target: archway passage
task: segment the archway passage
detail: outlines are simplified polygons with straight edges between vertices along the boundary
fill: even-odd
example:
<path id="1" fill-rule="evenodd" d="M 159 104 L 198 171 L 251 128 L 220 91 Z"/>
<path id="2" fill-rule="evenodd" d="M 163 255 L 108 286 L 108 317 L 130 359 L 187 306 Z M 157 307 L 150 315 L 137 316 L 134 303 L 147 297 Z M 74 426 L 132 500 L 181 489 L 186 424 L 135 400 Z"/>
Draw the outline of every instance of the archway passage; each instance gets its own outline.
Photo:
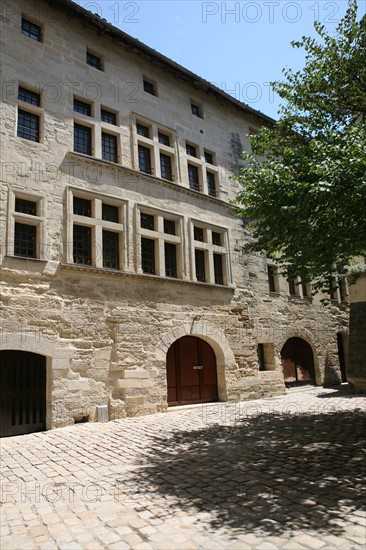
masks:
<path id="1" fill-rule="evenodd" d="M 0 352 L 0 436 L 2 437 L 25 434 L 45 430 L 46 428 L 46 357 L 28 352 L 10 350 Z"/>
<path id="2" fill-rule="evenodd" d="M 281 356 L 283 371 L 285 385 L 288 387 L 293 387 L 310 384 L 315 384 L 315 377 L 313 353 L 310 345 L 304 340 L 300 338 L 295 337 L 288 339 L 281 351 Z"/>
<path id="3" fill-rule="evenodd" d="M 218 400 L 218 390 L 216 360 L 215 353 L 209 344 L 200 338 L 192 336 L 184 336 L 173 343 L 169 349 L 167 355 L 167 371 L 168 403 L 170 406 L 186 404 L 210 402 Z"/>

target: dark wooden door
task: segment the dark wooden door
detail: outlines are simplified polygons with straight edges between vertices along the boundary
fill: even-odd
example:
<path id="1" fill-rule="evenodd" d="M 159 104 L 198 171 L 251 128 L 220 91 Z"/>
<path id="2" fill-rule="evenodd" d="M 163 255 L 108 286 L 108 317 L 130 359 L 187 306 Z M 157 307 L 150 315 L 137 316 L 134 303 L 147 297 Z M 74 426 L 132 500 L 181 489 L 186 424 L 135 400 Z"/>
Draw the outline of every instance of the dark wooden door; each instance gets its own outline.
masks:
<path id="1" fill-rule="evenodd" d="M 46 426 L 46 357 L 28 352 L 12 351 L 0 351 L 0 437 L 25 434 L 44 430 Z"/>
<path id="2" fill-rule="evenodd" d="M 185 336 L 176 341 L 169 349 L 167 355 L 167 371 L 168 405 L 175 405 L 197 403 L 216 401 L 218 398 L 218 393 L 216 360 L 214 352 L 207 342 L 199 338 L 191 336 Z"/>
<path id="3" fill-rule="evenodd" d="M 293 387 L 311 384 L 315 384 L 315 376 L 313 354 L 311 347 L 306 341 L 296 337 L 288 339 L 281 351 L 281 356 L 283 371 L 285 385 L 288 387 Z"/>

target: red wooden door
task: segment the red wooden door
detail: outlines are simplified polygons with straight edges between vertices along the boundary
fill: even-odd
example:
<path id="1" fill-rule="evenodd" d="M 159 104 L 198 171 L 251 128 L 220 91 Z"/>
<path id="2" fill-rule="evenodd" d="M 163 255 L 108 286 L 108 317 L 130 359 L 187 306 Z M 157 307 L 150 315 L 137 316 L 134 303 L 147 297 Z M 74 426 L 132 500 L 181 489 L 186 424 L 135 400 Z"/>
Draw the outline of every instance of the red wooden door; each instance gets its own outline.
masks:
<path id="1" fill-rule="evenodd" d="M 168 405 L 175 405 L 216 401 L 218 397 L 217 375 L 215 354 L 211 347 L 204 341 L 199 338 L 191 336 L 185 336 L 174 342 L 167 352 L 167 371 Z"/>
<path id="2" fill-rule="evenodd" d="M 10 350 L 12 351 L 0 351 L 0 437 L 25 434 L 45 430 L 46 426 L 46 359 L 42 356 L 27 352 Z"/>

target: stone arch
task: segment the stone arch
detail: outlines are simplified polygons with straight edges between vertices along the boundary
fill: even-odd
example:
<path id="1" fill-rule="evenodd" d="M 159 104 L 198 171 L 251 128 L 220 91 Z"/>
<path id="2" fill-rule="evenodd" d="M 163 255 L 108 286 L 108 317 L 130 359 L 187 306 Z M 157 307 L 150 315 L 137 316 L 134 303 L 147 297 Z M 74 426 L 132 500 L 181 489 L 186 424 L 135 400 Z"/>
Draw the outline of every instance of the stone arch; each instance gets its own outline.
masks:
<path id="1" fill-rule="evenodd" d="M 294 327 L 285 331 L 284 331 L 280 338 L 279 338 L 275 344 L 275 353 L 277 357 L 278 364 L 282 363 L 281 362 L 281 351 L 287 341 L 291 338 L 299 338 L 305 341 L 311 348 L 313 355 L 314 368 L 315 376 L 315 380 L 317 385 L 322 385 L 322 376 L 320 370 L 319 361 L 320 351 L 321 347 L 319 342 L 309 330 L 304 328 L 298 328 Z"/>
<path id="2" fill-rule="evenodd" d="M 70 369 L 70 362 L 74 352 L 72 347 L 68 345 L 63 346 L 57 345 L 55 339 L 39 333 L 23 331 L 21 332 L 5 332 L 8 323 L 4 323 L 3 327 L 4 331 L 0 345 L 0 350 L 9 350 L 30 352 L 46 357 L 46 429 L 48 430 L 52 428 L 54 424 L 55 411 L 52 397 L 54 388 L 55 377 L 66 376 Z M 14 323 L 9 323 L 8 330 L 14 329 Z"/>
<path id="3" fill-rule="evenodd" d="M 227 388 L 227 378 L 226 374 L 228 370 L 234 368 L 236 365 L 234 354 L 222 330 L 220 330 L 213 324 L 203 320 L 194 320 L 189 323 L 186 323 L 167 332 L 162 335 L 156 346 L 156 359 L 165 367 L 167 353 L 170 347 L 175 341 L 184 336 L 195 336 L 204 340 L 211 346 L 215 354 L 216 358 L 219 400 L 224 401 L 228 401 Z"/>

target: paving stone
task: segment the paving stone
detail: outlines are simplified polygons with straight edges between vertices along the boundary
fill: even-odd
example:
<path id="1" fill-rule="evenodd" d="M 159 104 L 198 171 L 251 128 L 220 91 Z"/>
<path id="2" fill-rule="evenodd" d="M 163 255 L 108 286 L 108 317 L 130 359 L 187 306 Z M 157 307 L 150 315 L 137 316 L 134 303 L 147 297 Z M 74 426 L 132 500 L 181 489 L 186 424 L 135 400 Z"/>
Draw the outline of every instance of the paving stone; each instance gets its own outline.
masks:
<path id="1" fill-rule="evenodd" d="M 311 548 L 316 550 L 321 548 L 325 546 L 326 543 L 314 537 L 307 534 L 302 534 L 295 537 L 294 541 L 299 543 L 300 544 L 305 546 L 309 546 Z"/>
<path id="2" fill-rule="evenodd" d="M 48 432 L 10 438 L 2 441 L 2 474 L 5 482 L 18 488 L 13 494 L 7 493 L 1 512 L 1 548 L 8 550 L 77 550 L 122 549 L 153 550 L 344 550 L 365 550 L 365 513 L 362 508 L 362 484 L 360 469 L 362 455 L 364 398 L 343 396 L 341 390 L 313 388 L 306 392 L 222 407 L 226 415 L 216 414 L 214 427 L 208 414 L 202 414 L 202 408 L 181 410 L 154 416 L 131 418 L 105 424 L 85 424 Z M 280 414 L 269 414 L 271 402 Z M 342 411 L 342 425 L 336 413 Z M 36 483 L 40 483 L 41 491 L 37 494 Z"/>

